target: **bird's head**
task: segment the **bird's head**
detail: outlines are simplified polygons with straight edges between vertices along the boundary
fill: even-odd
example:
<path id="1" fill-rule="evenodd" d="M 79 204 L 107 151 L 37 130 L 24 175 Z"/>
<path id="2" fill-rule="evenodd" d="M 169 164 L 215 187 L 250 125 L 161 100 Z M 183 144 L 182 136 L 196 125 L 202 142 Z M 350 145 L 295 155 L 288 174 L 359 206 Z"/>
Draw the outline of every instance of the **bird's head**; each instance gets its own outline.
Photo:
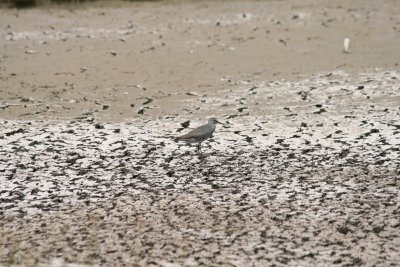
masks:
<path id="1" fill-rule="evenodd" d="M 223 123 L 221 123 L 215 118 L 210 118 L 208 121 L 208 123 L 213 124 L 218 124 L 216 123 L 221 124 Z"/>

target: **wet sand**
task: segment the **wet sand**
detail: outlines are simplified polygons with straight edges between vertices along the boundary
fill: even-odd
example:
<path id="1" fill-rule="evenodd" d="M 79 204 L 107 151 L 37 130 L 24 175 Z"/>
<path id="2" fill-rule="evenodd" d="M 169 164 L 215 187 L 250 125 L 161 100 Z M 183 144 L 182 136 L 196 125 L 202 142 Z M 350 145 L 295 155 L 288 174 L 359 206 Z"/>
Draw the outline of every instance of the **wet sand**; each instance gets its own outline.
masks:
<path id="1" fill-rule="evenodd" d="M 155 3 L 151 2 L 126 4 L 121 3 L 119 7 L 100 7 L 70 6 L 66 8 L 52 8 L 17 10 L 1 9 L 0 92 L 2 97 L 1 116 L 6 119 L 35 119 L 39 118 L 66 119 L 88 114 L 105 121 L 169 115 L 183 115 L 192 114 L 198 117 L 212 115 L 207 103 L 196 101 L 196 109 L 187 108 L 184 101 L 197 99 L 196 95 L 218 92 L 225 98 L 227 90 L 236 90 L 226 81 L 233 80 L 247 80 L 253 82 L 302 79 L 320 72 L 343 70 L 353 75 L 378 68 L 385 70 L 399 70 L 398 41 L 400 32 L 399 3 L 395 1 L 335 1 L 335 5 L 328 1 L 271 1 L 263 2 L 223 1 L 218 3 L 202 1 L 194 3 L 190 2 Z M 349 54 L 343 53 L 343 39 L 350 38 Z"/>
<path id="2" fill-rule="evenodd" d="M 400 172 L 400 103 L 398 41 L 400 30 L 399 3 L 395 1 L 337 1 L 333 4 L 327 1 L 203 2 L 98 3 L 94 6 L 47 7 L 22 10 L 4 9 L 0 10 L 0 97 L 0 265 L 61 266 L 65 263 L 76 263 L 94 266 L 396 266 L 400 260 Z M 199 158 L 194 148 L 173 142 L 173 138 L 205 122 L 210 115 L 222 121 L 211 140 L 204 143 L 204 159 Z M 343 53 L 343 40 L 346 36 L 351 40 L 349 53 Z"/>

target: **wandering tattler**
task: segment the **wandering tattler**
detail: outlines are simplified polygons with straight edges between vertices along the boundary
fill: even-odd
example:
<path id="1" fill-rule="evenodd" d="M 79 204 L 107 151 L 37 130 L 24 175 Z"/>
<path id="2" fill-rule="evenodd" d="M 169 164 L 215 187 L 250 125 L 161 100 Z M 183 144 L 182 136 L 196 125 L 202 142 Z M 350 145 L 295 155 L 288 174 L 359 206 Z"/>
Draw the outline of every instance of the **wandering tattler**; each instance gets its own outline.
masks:
<path id="1" fill-rule="evenodd" d="M 184 141 L 188 143 L 196 143 L 198 144 L 197 148 L 201 155 L 201 149 L 200 147 L 202 142 L 211 137 L 216 128 L 216 124 L 219 123 L 221 124 L 218 120 L 214 118 L 210 118 L 207 124 L 201 126 L 182 136 L 176 138 L 177 141 Z"/>

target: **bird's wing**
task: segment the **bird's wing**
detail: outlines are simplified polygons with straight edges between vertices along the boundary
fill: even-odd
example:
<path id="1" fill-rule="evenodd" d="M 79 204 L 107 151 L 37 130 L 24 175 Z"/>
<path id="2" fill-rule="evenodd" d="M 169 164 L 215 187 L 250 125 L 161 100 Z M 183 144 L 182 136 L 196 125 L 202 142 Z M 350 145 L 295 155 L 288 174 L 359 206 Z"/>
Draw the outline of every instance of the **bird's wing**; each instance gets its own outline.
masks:
<path id="1" fill-rule="evenodd" d="M 197 138 L 202 136 L 207 133 L 211 130 L 207 124 L 202 126 L 201 126 L 182 136 L 178 137 L 180 139 Z"/>

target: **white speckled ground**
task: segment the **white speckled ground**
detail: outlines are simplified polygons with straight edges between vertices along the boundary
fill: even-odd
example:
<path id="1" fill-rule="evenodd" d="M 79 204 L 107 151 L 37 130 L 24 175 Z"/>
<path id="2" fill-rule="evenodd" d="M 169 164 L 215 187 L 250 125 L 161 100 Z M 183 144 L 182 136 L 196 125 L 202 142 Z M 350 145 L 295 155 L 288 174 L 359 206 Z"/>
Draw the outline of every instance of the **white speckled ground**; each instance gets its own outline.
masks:
<path id="1" fill-rule="evenodd" d="M 2 264 L 43 264 L 56 258 L 66 262 L 110 266 L 199 266 L 331 266 L 396 266 L 400 259 L 400 172 L 400 94 L 398 73 L 377 71 L 353 77 L 343 73 L 320 74 L 298 82 L 253 83 L 234 80 L 238 87 L 227 101 L 220 92 L 204 97 L 206 102 L 224 124 L 218 128 L 212 141 L 204 143 L 204 160 L 197 157 L 194 147 L 181 146 L 172 140 L 187 117 L 165 117 L 153 120 L 136 120 L 124 123 L 101 123 L 92 118 L 81 118 L 68 121 L 24 121 L 2 120 L 0 127 L 0 257 Z M 205 121 L 191 118 L 190 129 Z"/>

